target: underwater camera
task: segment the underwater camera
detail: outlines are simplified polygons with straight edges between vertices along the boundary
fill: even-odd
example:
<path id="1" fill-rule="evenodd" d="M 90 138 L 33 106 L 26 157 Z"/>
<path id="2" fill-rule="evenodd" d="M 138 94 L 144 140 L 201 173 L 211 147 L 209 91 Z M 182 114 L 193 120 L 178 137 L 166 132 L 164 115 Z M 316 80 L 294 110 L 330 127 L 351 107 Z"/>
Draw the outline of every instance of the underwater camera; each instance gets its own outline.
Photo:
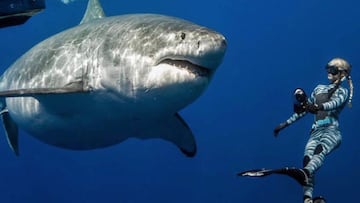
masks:
<path id="1" fill-rule="evenodd" d="M 296 88 L 293 95 L 294 99 L 294 112 L 299 114 L 305 112 L 306 110 L 307 100 L 307 96 L 304 90 L 300 88 Z"/>
<path id="2" fill-rule="evenodd" d="M 45 9 L 45 0 L 1 0 L 0 3 L 0 28 L 11 26 L 19 25 L 24 23 L 30 18 L 34 15 Z"/>

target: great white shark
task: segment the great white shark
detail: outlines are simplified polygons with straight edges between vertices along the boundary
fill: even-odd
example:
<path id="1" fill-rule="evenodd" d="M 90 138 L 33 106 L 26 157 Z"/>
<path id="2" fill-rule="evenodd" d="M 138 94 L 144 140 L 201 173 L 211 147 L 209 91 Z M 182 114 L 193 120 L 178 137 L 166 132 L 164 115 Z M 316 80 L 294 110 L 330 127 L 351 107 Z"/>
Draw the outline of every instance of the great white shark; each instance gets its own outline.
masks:
<path id="1" fill-rule="evenodd" d="M 207 28 L 179 18 L 154 14 L 134 14 L 106 17 L 98 0 L 90 0 L 85 15 L 79 25 L 55 35 L 37 44 L 22 56 L 4 72 L 0 79 L 0 112 L 8 142 L 13 151 L 18 155 L 18 127 L 41 141 L 58 147 L 77 150 L 84 150 L 102 148 L 119 143 L 131 137 L 143 139 L 158 138 L 174 143 L 185 155 L 192 157 L 196 152 L 196 144 L 192 131 L 177 112 L 182 109 L 200 96 L 209 84 L 214 73 L 222 61 L 226 48 L 226 41 L 223 35 Z"/>

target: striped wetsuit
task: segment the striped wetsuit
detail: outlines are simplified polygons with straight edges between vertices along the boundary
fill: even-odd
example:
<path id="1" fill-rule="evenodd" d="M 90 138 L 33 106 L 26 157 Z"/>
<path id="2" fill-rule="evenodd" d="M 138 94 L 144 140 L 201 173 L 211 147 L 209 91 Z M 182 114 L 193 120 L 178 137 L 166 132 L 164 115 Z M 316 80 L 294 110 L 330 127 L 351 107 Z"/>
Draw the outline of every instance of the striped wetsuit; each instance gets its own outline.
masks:
<path id="1" fill-rule="evenodd" d="M 336 88 L 334 84 L 328 85 L 318 85 L 312 93 L 310 98 L 308 98 L 308 102 L 314 104 L 323 104 L 324 110 L 318 111 L 315 116 L 314 122 L 311 129 L 310 137 L 306 145 L 304 153 L 304 160 L 303 162 L 304 168 L 308 170 L 310 175 L 308 185 L 304 187 L 304 195 L 312 197 L 313 189 L 313 173 L 320 168 L 323 163 L 325 156 L 338 147 L 341 142 L 341 134 L 339 130 L 339 125 L 338 118 L 340 113 L 347 103 L 348 97 L 348 90 L 340 86 Z M 304 116 L 306 112 L 299 114 L 295 113 L 285 122 L 289 125 Z"/>

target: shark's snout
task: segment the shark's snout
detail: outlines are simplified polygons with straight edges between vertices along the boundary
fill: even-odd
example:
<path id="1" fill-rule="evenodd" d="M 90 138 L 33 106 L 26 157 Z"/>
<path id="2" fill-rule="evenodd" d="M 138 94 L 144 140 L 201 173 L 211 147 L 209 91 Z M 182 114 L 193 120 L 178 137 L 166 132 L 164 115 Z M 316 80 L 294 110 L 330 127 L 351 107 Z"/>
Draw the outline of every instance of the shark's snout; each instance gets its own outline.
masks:
<path id="1" fill-rule="evenodd" d="M 206 77 L 211 76 L 214 71 L 218 68 L 222 61 L 226 51 L 227 45 L 226 38 L 221 34 L 210 30 L 205 28 L 201 28 L 198 30 L 188 30 L 188 32 L 184 31 L 179 34 L 180 41 L 173 42 L 174 45 L 172 49 L 167 48 L 160 52 L 160 56 L 157 61 L 155 65 L 164 64 L 170 65 L 177 68 L 184 69 L 198 76 L 204 76 Z M 170 40 L 167 44 L 172 44 Z"/>
<path id="2" fill-rule="evenodd" d="M 225 54 L 227 46 L 227 44 L 226 40 L 224 36 L 218 33 L 207 33 L 209 34 L 204 34 L 204 36 L 197 42 L 198 46 L 196 53 L 195 55 L 189 58 L 190 62 L 197 65 L 210 70 L 213 71 L 217 69 L 221 63 Z"/>

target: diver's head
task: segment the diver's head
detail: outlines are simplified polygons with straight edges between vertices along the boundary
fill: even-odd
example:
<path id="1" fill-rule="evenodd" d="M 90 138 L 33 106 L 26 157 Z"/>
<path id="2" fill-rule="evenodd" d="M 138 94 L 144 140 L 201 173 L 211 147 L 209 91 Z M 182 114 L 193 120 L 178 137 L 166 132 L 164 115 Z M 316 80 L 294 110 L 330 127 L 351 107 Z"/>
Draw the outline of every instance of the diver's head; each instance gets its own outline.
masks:
<path id="1" fill-rule="evenodd" d="M 326 68 L 328 75 L 328 79 L 329 79 L 331 83 L 335 83 L 340 84 L 343 80 L 347 79 L 349 84 L 350 89 L 349 102 L 349 106 L 351 106 L 352 99 L 353 95 L 353 85 L 351 77 L 351 70 L 352 68 L 350 64 L 345 60 L 341 58 L 332 58 L 334 59 L 330 60 L 326 66 Z"/>
<path id="2" fill-rule="evenodd" d="M 336 82 L 340 82 L 340 80 L 342 80 L 350 76 L 351 69 L 351 65 L 345 60 L 341 58 L 335 58 L 331 60 L 330 60 L 326 66 L 326 69 L 328 74 L 328 78 L 332 83 Z"/>

